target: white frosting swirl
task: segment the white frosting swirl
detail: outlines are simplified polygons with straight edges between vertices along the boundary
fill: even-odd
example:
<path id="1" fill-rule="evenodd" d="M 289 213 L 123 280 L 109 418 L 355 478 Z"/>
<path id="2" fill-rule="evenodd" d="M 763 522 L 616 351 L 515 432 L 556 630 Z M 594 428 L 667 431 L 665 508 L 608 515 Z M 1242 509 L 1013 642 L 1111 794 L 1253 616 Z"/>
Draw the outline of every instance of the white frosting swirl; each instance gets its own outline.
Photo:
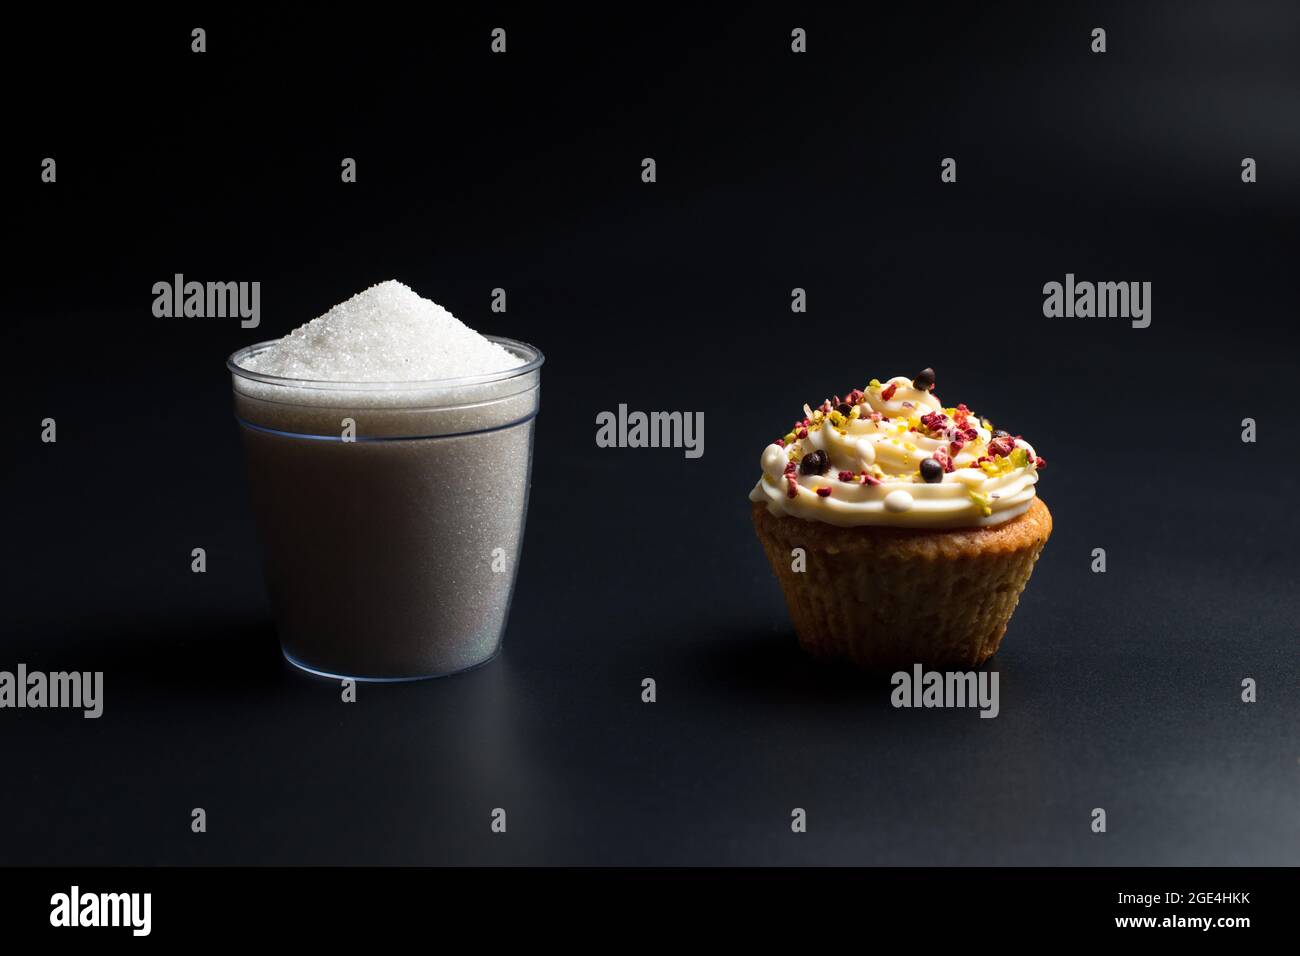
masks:
<path id="1" fill-rule="evenodd" d="M 788 435 L 784 446 L 774 443 L 765 448 L 760 461 L 763 473 L 749 496 L 752 501 L 765 502 L 769 512 L 844 526 L 867 525 L 926 528 L 976 527 L 1001 523 L 1024 513 L 1034 498 L 1040 461 L 1033 447 L 1022 438 L 995 437 L 987 424 L 963 406 L 944 409 L 931 391 L 914 388 L 910 379 L 900 376 L 850 395 L 846 403 L 855 407 L 847 418 L 824 403 L 818 411 L 805 408 L 808 424 Z M 823 474 L 803 474 L 796 465 L 814 451 L 825 453 L 830 464 Z M 922 462 L 933 457 L 945 470 L 940 481 L 927 482 L 920 472 Z"/>

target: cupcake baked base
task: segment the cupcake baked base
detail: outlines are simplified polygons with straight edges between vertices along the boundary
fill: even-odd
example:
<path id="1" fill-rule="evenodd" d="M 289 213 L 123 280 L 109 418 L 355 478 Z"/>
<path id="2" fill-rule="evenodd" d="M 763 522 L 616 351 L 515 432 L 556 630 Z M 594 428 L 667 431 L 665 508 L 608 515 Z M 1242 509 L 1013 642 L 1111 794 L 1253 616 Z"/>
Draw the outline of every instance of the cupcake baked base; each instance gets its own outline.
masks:
<path id="1" fill-rule="evenodd" d="M 752 514 L 757 534 L 779 581 L 801 646 L 818 657 L 847 659 L 867 670 L 898 670 L 918 663 L 933 667 L 969 667 L 982 663 L 996 652 L 1021 593 L 1052 530 L 1052 515 L 1037 496 L 1024 514 L 993 526 L 937 530 L 868 526 L 845 527 L 769 513 L 763 502 L 752 502 Z M 807 564 L 803 571 L 792 570 L 794 548 L 804 548 Z"/>

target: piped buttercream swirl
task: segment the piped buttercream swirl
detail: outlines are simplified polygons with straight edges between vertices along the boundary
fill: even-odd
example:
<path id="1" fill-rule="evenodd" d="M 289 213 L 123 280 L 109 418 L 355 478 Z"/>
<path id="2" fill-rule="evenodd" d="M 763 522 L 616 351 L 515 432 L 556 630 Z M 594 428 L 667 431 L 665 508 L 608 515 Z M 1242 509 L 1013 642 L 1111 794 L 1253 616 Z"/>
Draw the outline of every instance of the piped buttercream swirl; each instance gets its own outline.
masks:
<path id="1" fill-rule="evenodd" d="M 915 381 L 899 375 L 884 383 L 874 380 L 865 388 L 809 408 L 786 436 L 763 449 L 760 462 L 762 475 L 749 496 L 752 501 L 765 503 L 770 512 L 842 526 L 871 525 L 923 528 L 960 528 L 998 524 L 1024 514 L 1035 496 L 1039 470 L 1046 465 L 1026 439 L 998 431 L 963 405 L 945 408 L 920 376 Z"/>

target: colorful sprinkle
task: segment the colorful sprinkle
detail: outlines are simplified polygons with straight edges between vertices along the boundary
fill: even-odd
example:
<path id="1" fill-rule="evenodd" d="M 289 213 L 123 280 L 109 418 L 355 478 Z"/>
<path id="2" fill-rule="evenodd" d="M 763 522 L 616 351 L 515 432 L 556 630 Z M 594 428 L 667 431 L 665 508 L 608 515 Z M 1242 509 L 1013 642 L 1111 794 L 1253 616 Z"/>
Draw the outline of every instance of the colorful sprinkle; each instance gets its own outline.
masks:
<path id="1" fill-rule="evenodd" d="M 997 438 L 990 442 L 988 448 L 990 453 L 996 457 L 1004 457 L 1010 455 L 1014 449 L 1014 444 L 1011 438 L 1009 436 Z"/>

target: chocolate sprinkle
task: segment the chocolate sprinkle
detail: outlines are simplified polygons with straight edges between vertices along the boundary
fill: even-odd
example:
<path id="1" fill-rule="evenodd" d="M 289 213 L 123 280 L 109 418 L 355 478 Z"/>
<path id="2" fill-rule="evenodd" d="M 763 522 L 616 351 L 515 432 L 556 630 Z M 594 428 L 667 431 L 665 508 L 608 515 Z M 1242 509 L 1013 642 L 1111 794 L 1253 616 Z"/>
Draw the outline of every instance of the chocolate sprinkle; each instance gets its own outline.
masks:
<path id="1" fill-rule="evenodd" d="M 802 475 L 821 475 L 828 471 L 830 464 L 828 455 L 823 450 L 816 450 L 804 456 L 799 464 L 799 470 Z"/>

